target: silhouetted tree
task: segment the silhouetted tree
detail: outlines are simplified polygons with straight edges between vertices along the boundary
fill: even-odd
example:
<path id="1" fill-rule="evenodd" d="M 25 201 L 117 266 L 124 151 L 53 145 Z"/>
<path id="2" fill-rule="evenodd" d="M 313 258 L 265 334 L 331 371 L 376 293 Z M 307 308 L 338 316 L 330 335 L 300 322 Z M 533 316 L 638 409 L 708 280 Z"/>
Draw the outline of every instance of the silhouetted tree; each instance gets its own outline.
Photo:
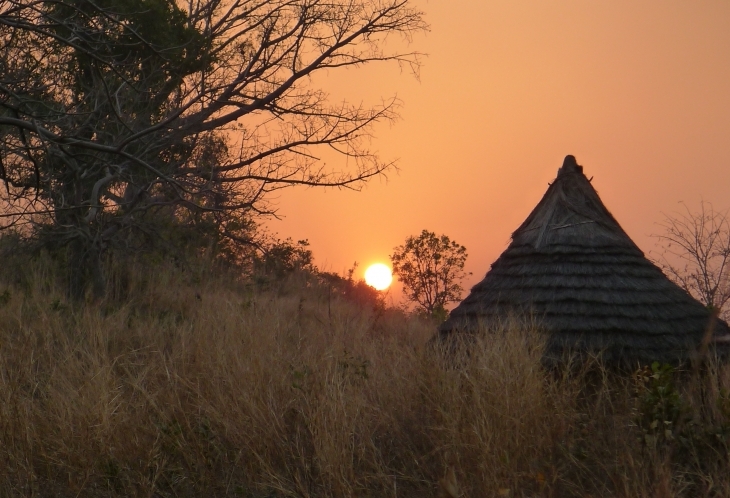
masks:
<path id="1" fill-rule="evenodd" d="M 463 271 L 467 255 L 466 248 L 451 240 L 445 235 L 437 235 L 424 229 L 418 237 L 409 236 L 403 245 L 394 248 L 394 252 L 390 257 L 394 273 L 403 284 L 406 298 L 427 314 L 445 319 L 446 314 L 445 307 L 450 303 L 459 301 L 463 290 L 460 283 L 467 274 Z"/>
<path id="2" fill-rule="evenodd" d="M 369 308 L 381 312 L 386 308 L 385 296 L 383 292 L 377 290 L 369 285 L 362 279 L 356 279 L 354 275 L 358 265 L 356 261 L 344 277 L 332 272 L 319 272 L 318 276 L 321 283 L 329 288 L 328 292 L 333 296 L 337 295 L 363 308 Z"/>
<path id="3" fill-rule="evenodd" d="M 725 307 L 730 299 L 730 222 L 728 212 L 715 211 L 711 203 L 702 201 L 698 212 L 693 212 L 683 203 L 685 212 L 666 215 L 664 221 L 659 224 L 663 229 L 663 233 L 652 235 L 658 239 L 662 249 L 658 263 L 669 278 L 709 308 L 718 310 L 724 318 L 728 318 L 728 311 Z"/>
<path id="4" fill-rule="evenodd" d="M 315 274 L 317 270 L 313 263 L 313 256 L 308 240 L 301 240 L 294 243 L 290 237 L 283 241 L 279 240 L 264 248 L 263 253 L 255 258 L 254 272 L 261 274 L 277 279 L 282 279 L 288 275 L 298 272 L 306 271 Z"/>
<path id="5" fill-rule="evenodd" d="M 396 117 L 397 98 L 374 107 L 330 101 L 328 95 L 312 81 L 315 74 L 380 61 L 396 61 L 418 71 L 418 53 L 385 51 L 384 39 L 397 34 L 409 39 L 412 33 L 426 28 L 421 13 L 411 6 L 411 0 L 192 0 L 184 3 L 173 0 L 7 0 L 0 3 L 0 181 L 4 184 L 0 195 L 2 228 L 14 227 L 68 250 L 73 293 L 80 294 L 85 280 L 93 280 L 98 293 L 104 290 L 100 256 L 116 246 L 126 251 L 159 238 L 168 226 L 193 226 L 242 243 L 250 242 L 250 217 L 274 213 L 267 196 L 273 191 L 295 185 L 355 188 L 390 167 L 367 148 L 372 124 Z M 320 149 L 333 150 L 347 157 L 350 170 L 338 171 L 323 168 L 317 156 Z"/>

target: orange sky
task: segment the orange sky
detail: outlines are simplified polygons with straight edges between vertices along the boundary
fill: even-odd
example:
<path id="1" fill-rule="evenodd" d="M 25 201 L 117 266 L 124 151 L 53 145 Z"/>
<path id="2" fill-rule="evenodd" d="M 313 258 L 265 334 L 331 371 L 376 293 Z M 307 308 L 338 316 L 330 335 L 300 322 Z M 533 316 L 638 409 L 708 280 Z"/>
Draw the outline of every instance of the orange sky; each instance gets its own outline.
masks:
<path id="1" fill-rule="evenodd" d="M 510 235 L 536 205 L 567 154 L 574 154 L 611 212 L 646 254 L 656 247 L 649 234 L 658 232 L 662 214 L 676 211 L 680 200 L 695 208 L 703 198 L 722 210 L 730 207 L 730 3 L 724 0 L 688 1 L 531 1 L 420 0 L 432 32 L 416 36 L 412 48 L 428 53 L 419 81 L 392 65 L 328 73 L 327 82 L 337 100 L 373 102 L 396 93 L 404 102 L 399 123 L 377 127 L 373 146 L 384 159 L 398 159 L 399 171 L 369 183 L 362 192 L 310 189 L 287 189 L 278 196 L 279 213 L 285 219 L 266 224 L 282 238 L 308 239 L 319 267 L 342 273 L 357 260 L 361 277 L 367 264 L 386 261 L 393 248 L 424 228 L 450 237 L 468 248 L 467 270 L 474 273 L 465 286 L 466 290 L 479 281 L 509 242 Z M 327 161 L 337 167 L 339 159 Z"/>

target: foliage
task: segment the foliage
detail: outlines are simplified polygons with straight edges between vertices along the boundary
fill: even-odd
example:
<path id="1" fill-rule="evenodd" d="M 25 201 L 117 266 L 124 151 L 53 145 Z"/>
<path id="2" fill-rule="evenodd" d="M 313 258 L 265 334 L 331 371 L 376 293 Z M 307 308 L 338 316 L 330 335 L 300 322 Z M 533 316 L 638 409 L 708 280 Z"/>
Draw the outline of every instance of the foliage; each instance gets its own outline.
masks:
<path id="1" fill-rule="evenodd" d="M 466 248 L 449 239 L 446 235 L 437 235 L 424 229 L 418 237 L 409 236 L 403 245 L 396 247 L 390 257 L 394 273 L 403 284 L 406 298 L 413 303 L 422 311 L 429 315 L 444 319 L 446 318 L 445 306 L 450 303 L 459 301 L 463 290 L 459 282 L 467 275 L 463 270 L 467 256 Z"/>
<path id="2" fill-rule="evenodd" d="M 355 263 L 348 271 L 346 277 L 330 272 L 319 272 L 318 275 L 321 283 L 328 288 L 328 293 L 336 295 L 365 309 L 375 310 L 381 312 L 385 310 L 386 304 L 384 294 L 366 283 L 363 279 L 355 279 L 354 274 L 359 264 Z"/>
<path id="3" fill-rule="evenodd" d="M 262 255 L 256 257 L 254 261 L 254 274 L 258 275 L 260 274 L 269 276 L 275 279 L 282 279 L 286 276 L 298 272 L 306 271 L 312 273 L 316 272 L 316 268 L 313 263 L 313 255 L 310 249 L 308 240 L 300 240 L 294 243 L 290 237 L 283 241 L 277 241 L 265 248 Z"/>
<path id="4" fill-rule="evenodd" d="M 664 229 L 663 233 L 654 235 L 662 246 L 662 251 L 659 263 L 666 274 L 677 284 L 710 309 L 719 310 L 724 319 L 730 318 L 726 306 L 730 298 L 730 222 L 727 212 L 716 211 L 711 203 L 702 201 L 699 211 L 693 212 L 683 203 L 685 212 L 665 216 L 665 220 L 659 225 Z"/>
<path id="5" fill-rule="evenodd" d="M 637 387 L 638 407 L 637 423 L 644 434 L 644 442 L 653 447 L 674 440 L 674 433 L 686 414 L 688 407 L 674 384 L 675 370 L 671 365 L 653 362 L 651 366 L 646 366 L 636 372 L 635 377 Z"/>
<path id="6" fill-rule="evenodd" d="M 393 61 L 418 70 L 419 54 L 386 47 L 384 39 L 398 35 L 409 41 L 413 33 L 427 29 L 420 12 L 407 0 L 338 0 L 331 2 L 304 0 L 194 0 L 186 3 L 169 0 L 74 0 L 54 1 L 10 0 L 0 3 L 0 178 L 1 226 L 19 228 L 22 234 L 67 251 L 72 293 L 80 297 L 86 281 L 92 280 L 99 295 L 104 290 L 103 255 L 112 251 L 137 251 L 159 241 L 174 247 L 175 233 L 169 240 L 170 228 L 204 234 L 213 247 L 222 239 L 244 244 L 251 242 L 251 218 L 275 212 L 268 200 L 273 191 L 295 185 L 355 188 L 390 167 L 368 149 L 372 124 L 396 118 L 397 98 L 372 107 L 331 100 L 312 78 L 320 73 L 382 61 Z M 338 171 L 325 168 L 317 159 L 323 150 L 332 150 L 348 158 L 349 169 Z"/>
<path id="7" fill-rule="evenodd" d="M 637 404 L 635 422 L 641 432 L 640 440 L 646 448 L 658 453 L 662 458 L 670 459 L 675 467 L 685 469 L 696 475 L 711 473 L 730 464 L 730 414 L 727 388 L 718 386 L 717 372 L 712 365 L 706 365 L 707 370 L 701 374 L 697 369 L 691 376 L 669 365 L 655 362 L 650 366 L 645 366 L 635 373 Z M 683 374 L 685 375 L 684 384 L 688 383 L 692 390 L 683 392 L 681 388 Z M 693 395 L 701 400 L 693 399 Z"/>
<path id="8" fill-rule="evenodd" d="M 386 307 L 385 299 L 383 293 L 366 284 L 364 280 L 354 278 L 357 263 L 343 276 L 336 273 L 323 271 L 314 264 L 314 257 L 307 240 L 300 240 L 295 243 L 290 237 L 285 240 L 277 240 L 264 245 L 261 252 L 254 255 L 251 276 L 259 289 L 270 289 L 277 288 L 281 291 L 288 289 L 296 290 L 302 286 L 307 286 L 313 289 L 327 290 L 328 300 L 343 299 L 354 304 L 363 309 L 377 310 L 382 313 Z"/>

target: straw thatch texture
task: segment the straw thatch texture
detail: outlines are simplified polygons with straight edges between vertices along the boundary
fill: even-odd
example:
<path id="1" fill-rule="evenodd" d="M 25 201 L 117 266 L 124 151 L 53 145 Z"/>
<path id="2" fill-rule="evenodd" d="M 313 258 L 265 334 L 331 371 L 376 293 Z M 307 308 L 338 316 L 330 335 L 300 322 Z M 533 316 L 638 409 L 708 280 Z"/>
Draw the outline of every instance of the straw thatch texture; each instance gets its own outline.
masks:
<path id="1" fill-rule="evenodd" d="M 449 319 L 440 327 L 441 335 L 446 336 L 453 331 L 470 331 L 478 326 L 504 322 L 510 316 L 531 317 L 549 334 L 547 344 L 549 356 L 555 357 L 570 349 L 581 351 L 603 352 L 605 359 L 656 360 L 668 361 L 687 358 L 702 342 L 712 318 L 708 310 L 665 276 L 660 269 L 647 259 L 605 207 L 573 156 L 567 156 L 563 165 L 541 201 L 513 235 L 511 244 L 494 263 L 484 279 L 472 289 L 470 295 L 452 311 Z M 717 320 L 712 324 L 715 336 L 726 336 L 730 330 L 725 322 Z"/>

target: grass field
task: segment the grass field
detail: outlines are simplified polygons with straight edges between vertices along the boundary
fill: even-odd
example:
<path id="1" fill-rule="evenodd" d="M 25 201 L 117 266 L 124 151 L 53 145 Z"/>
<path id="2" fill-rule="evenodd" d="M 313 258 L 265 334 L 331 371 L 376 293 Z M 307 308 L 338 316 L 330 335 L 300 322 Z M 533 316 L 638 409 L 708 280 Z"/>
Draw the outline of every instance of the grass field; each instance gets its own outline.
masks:
<path id="1" fill-rule="evenodd" d="M 219 277 L 203 277 L 168 269 L 129 277 L 114 299 L 81 305 L 69 303 L 52 272 L 40 265 L 22 284 L 0 283 L 0 496 L 432 497 L 619 497 L 730 496 L 728 445 L 730 441 L 730 375 L 725 368 L 710 367 L 699 372 L 677 372 L 657 366 L 623 377 L 594 365 L 547 373 L 540 365 L 540 335 L 523 326 L 506 324 L 502 330 L 484 332 L 465 352 L 457 347 L 448 355 L 429 343 L 436 325 L 394 310 L 363 309 L 301 279 L 266 291 Z"/>

